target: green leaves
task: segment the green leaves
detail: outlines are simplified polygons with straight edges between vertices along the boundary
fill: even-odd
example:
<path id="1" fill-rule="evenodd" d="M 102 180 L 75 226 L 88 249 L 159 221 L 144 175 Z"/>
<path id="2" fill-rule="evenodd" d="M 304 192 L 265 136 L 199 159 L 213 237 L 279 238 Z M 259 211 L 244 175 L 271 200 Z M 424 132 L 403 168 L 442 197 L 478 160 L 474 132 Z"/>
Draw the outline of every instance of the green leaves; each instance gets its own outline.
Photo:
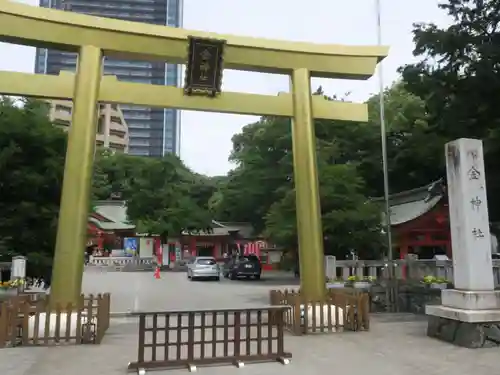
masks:
<path id="1" fill-rule="evenodd" d="M 438 5 L 455 20 L 450 26 L 442 28 L 432 24 L 417 24 L 414 29 L 415 55 L 421 58 L 420 62 L 404 66 L 401 70 L 403 75 L 405 88 L 410 92 L 425 101 L 427 127 L 414 142 L 425 147 L 412 147 L 418 152 L 413 158 L 424 163 L 431 171 L 435 171 L 433 164 L 443 166 L 442 156 L 444 143 L 462 137 L 483 139 L 485 148 L 485 160 L 488 186 L 490 215 L 492 221 L 497 221 L 500 216 L 499 199 L 496 193 L 500 188 L 500 179 L 496 177 L 500 158 L 500 140 L 497 130 L 500 126 L 500 107 L 497 99 L 500 88 L 500 34 L 498 27 L 500 20 L 500 2 L 496 0 L 449 0 Z"/>
<path id="2" fill-rule="evenodd" d="M 230 159 L 237 163 L 237 168 L 229 174 L 227 183 L 217 196 L 212 199 L 220 220 L 251 222 L 257 232 L 269 237 L 271 241 L 290 249 L 297 249 L 297 233 L 295 203 L 295 193 L 293 179 L 293 159 L 290 120 L 283 118 L 274 118 L 268 117 L 247 126 L 238 134 L 233 137 L 233 151 Z M 353 246 L 371 242 L 373 251 L 373 237 L 353 236 L 347 238 L 345 229 L 350 223 L 353 228 L 361 227 L 378 233 L 379 238 L 380 212 L 371 205 L 364 194 L 366 189 L 363 179 L 359 175 L 356 162 L 360 160 L 360 155 L 371 157 L 359 145 L 371 138 L 354 124 L 326 121 L 316 121 L 318 163 L 323 220 L 325 237 L 333 239 L 325 242 L 326 252 L 342 256 Z M 341 221 L 343 225 L 341 230 L 335 229 Z"/>
<path id="3" fill-rule="evenodd" d="M 0 98 L 0 237 L 3 243 L 0 249 L 0 260 L 8 261 L 14 253 L 28 256 L 28 273 L 32 275 L 50 277 L 51 261 L 54 249 L 66 146 L 66 134 L 61 130 L 53 126 L 47 117 L 46 105 L 40 102 L 28 100 L 24 102 L 24 106 L 18 105 L 8 98 Z"/>
<path id="4" fill-rule="evenodd" d="M 101 152 L 96 159 L 94 178 L 94 199 L 108 199 L 112 194 L 117 195 L 127 202 L 127 214 L 130 221 L 136 225 L 138 233 L 144 233 L 160 235 L 165 239 L 169 237 L 176 237 L 185 229 L 204 229 L 210 227 L 212 218 L 208 210 L 208 201 L 216 189 L 214 180 L 193 173 L 174 155 L 170 154 L 161 159 L 140 157 L 117 153 L 113 155 Z"/>

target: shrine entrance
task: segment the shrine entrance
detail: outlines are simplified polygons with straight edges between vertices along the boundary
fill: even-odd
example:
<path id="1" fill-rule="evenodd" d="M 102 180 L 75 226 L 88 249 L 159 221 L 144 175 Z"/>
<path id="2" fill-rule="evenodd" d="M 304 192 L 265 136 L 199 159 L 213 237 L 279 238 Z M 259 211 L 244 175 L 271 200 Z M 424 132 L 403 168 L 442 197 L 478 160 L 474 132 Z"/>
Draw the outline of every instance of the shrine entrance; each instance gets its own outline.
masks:
<path id="1" fill-rule="evenodd" d="M 311 96 L 311 77 L 346 79 L 366 79 L 373 75 L 377 63 L 387 55 L 389 48 L 313 44 L 222 35 L 109 19 L 104 24 L 101 18 L 64 11 L 34 7 L 4 0 L 0 0 L 0 41 L 44 48 L 51 48 L 78 54 L 77 75 L 66 73 L 56 76 L 6 72 L 0 72 L 0 94 L 54 99 L 73 100 L 74 106 L 68 144 L 54 262 L 51 301 L 64 304 L 77 301 L 81 291 L 84 252 L 96 132 L 97 103 L 130 104 L 144 106 L 267 116 L 280 116 L 292 118 L 293 149 L 302 293 L 313 299 L 323 296 L 325 288 L 323 242 L 316 162 L 314 119 L 326 119 L 362 122 L 368 120 L 367 105 L 327 100 L 320 96 Z M 182 64 L 187 63 L 185 88 L 121 82 L 114 77 L 102 76 L 102 64 L 104 56 Z M 223 68 L 286 75 L 291 77 L 291 92 L 273 96 L 221 91 Z"/>

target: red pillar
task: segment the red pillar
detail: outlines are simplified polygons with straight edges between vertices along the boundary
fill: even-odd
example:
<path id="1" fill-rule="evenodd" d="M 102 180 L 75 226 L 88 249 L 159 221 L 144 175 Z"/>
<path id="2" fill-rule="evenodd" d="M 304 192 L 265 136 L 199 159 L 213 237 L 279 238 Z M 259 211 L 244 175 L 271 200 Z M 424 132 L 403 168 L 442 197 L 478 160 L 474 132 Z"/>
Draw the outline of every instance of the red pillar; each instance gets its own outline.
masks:
<path id="1" fill-rule="evenodd" d="M 103 249 L 104 243 L 104 237 L 102 232 L 99 231 L 96 233 L 97 237 L 97 248 L 101 250 Z"/>
<path id="2" fill-rule="evenodd" d="M 160 237 L 155 237 L 154 240 L 154 246 L 155 252 L 157 259 L 158 264 L 161 265 L 163 264 L 163 255 L 161 239 Z"/>
<path id="3" fill-rule="evenodd" d="M 402 236 L 400 247 L 400 259 L 405 260 L 408 253 L 408 245 L 407 240 L 405 236 Z M 407 267 L 406 265 L 402 265 L 402 279 L 405 280 L 406 280 L 407 274 Z"/>
<path id="4" fill-rule="evenodd" d="M 221 249 L 221 242 L 219 239 L 218 241 L 214 241 L 213 253 L 213 257 L 217 259 L 217 258 L 221 257 L 222 254 Z"/>
<path id="5" fill-rule="evenodd" d="M 196 237 L 192 236 L 190 238 L 190 252 L 193 257 L 197 256 L 197 248 L 196 244 L 197 242 Z"/>

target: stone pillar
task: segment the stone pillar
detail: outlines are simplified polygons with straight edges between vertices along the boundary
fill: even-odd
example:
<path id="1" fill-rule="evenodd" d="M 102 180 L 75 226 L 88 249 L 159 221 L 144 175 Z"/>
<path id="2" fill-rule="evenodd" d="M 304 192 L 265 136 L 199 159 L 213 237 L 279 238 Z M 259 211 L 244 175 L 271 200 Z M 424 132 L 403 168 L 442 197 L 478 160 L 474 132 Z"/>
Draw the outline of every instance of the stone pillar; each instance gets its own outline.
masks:
<path id="1" fill-rule="evenodd" d="M 324 257 L 325 261 L 325 276 L 330 280 L 334 281 L 337 277 L 337 272 L 336 257 L 334 256 L 328 255 Z"/>
<path id="2" fill-rule="evenodd" d="M 494 291 L 490 236 L 482 142 L 474 139 L 459 139 L 445 145 L 446 155 L 447 179 L 454 275 L 454 283 L 455 289 L 443 290 L 441 295 L 442 305 L 426 305 L 426 313 L 429 317 L 428 335 L 465 347 L 481 347 L 500 346 L 500 292 Z"/>

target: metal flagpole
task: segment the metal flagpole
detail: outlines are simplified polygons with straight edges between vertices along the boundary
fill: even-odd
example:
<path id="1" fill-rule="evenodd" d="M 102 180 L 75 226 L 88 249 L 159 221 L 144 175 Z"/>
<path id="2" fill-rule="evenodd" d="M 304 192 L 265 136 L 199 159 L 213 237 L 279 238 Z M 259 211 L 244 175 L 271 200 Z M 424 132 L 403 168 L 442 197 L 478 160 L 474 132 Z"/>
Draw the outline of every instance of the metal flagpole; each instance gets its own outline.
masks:
<path id="1" fill-rule="evenodd" d="M 382 61 L 378 65 L 379 91 L 380 126 L 381 134 L 381 138 L 383 167 L 384 189 L 385 214 L 386 218 L 386 230 L 388 250 L 388 255 L 389 261 L 393 261 L 393 254 L 391 230 L 390 205 L 389 200 L 389 186 L 387 154 L 387 138 L 386 129 L 385 112 L 384 89 L 383 70 Z M 381 6 L 381 0 L 376 0 L 377 39 L 377 44 L 382 46 Z"/>
<path id="2" fill-rule="evenodd" d="M 385 114 L 384 86 L 382 61 L 378 66 L 379 90 L 379 103 L 380 121 L 381 141 L 383 168 L 384 190 L 385 214 L 385 218 L 388 252 L 388 275 L 390 282 L 390 287 L 386 289 L 387 311 L 396 311 L 396 291 L 395 286 L 392 281 L 394 280 L 394 267 L 392 262 L 393 258 L 392 238 L 389 196 L 389 182 L 388 173 L 387 150 L 387 140 Z M 376 0 L 377 38 L 377 44 L 382 46 L 382 33 L 381 10 L 381 0 Z"/>

